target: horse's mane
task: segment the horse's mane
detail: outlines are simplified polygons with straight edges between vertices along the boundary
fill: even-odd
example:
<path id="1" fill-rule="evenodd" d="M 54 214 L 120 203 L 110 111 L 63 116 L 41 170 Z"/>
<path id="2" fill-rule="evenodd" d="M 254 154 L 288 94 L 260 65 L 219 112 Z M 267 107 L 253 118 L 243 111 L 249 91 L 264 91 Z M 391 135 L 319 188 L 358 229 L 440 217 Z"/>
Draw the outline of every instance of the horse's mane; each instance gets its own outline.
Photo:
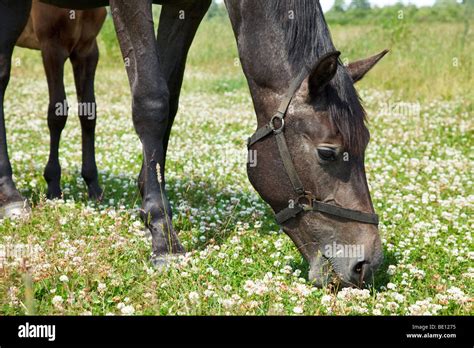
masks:
<path id="1" fill-rule="evenodd" d="M 295 75 L 305 66 L 312 66 L 322 55 L 336 50 L 333 44 L 331 36 L 319 2 L 315 0 L 271 0 L 266 2 L 267 12 L 274 17 L 275 22 L 280 24 L 284 32 L 286 49 L 289 53 L 289 61 Z M 330 116 L 343 137 L 345 146 L 352 153 L 356 155 L 362 154 L 369 140 L 369 133 L 365 125 L 366 115 L 354 86 L 352 79 L 340 61 L 336 75 L 326 88 Z"/>

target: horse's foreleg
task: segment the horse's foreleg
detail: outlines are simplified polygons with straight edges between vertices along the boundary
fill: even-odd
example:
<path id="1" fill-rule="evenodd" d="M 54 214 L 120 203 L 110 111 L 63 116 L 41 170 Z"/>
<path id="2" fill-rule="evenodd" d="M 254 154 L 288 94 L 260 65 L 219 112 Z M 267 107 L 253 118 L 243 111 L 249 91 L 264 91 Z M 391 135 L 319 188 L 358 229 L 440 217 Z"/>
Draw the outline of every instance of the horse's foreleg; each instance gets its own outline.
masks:
<path id="1" fill-rule="evenodd" d="M 188 51 L 191 45 L 198 27 L 201 22 L 211 3 L 211 0 L 203 0 L 194 2 L 186 1 L 176 2 L 164 5 L 161 12 L 159 26 L 157 35 L 158 49 L 163 72 L 166 79 L 170 94 L 169 107 L 169 118 L 164 140 L 164 144 L 165 160 L 171 130 L 174 119 L 178 110 L 179 99 L 183 78 Z"/>
<path id="2" fill-rule="evenodd" d="M 12 169 L 8 154 L 7 145 L 3 103 L 6 89 L 10 78 L 11 60 L 14 46 L 16 42 L 27 22 L 31 6 L 31 0 L 29 1 L 0 1 L 0 218 L 16 215 L 21 215 L 26 213 L 26 202 L 22 197 L 16 188 L 12 178 Z"/>
<path id="3" fill-rule="evenodd" d="M 132 93 L 132 115 L 135 129 L 141 141 L 143 150 L 143 158 L 142 171 L 139 179 L 140 189 L 142 196 L 142 216 L 152 235 L 153 260 L 158 266 L 166 262 L 165 256 L 170 253 L 176 253 L 184 251 L 174 230 L 171 223 L 171 210 L 166 195 L 163 181 L 164 155 L 163 140 L 165 136 L 169 112 L 169 91 L 159 62 L 156 39 L 154 34 L 151 1 L 130 2 L 117 0 L 111 0 L 110 5 L 115 26 L 128 75 Z"/>
<path id="4" fill-rule="evenodd" d="M 47 119 L 50 135 L 50 152 L 48 161 L 44 171 L 44 177 L 48 184 L 47 197 L 51 199 L 61 197 L 60 178 L 61 180 L 61 168 L 59 162 L 59 146 L 61 134 L 65 126 L 68 115 L 68 108 L 63 80 L 64 76 L 64 65 L 68 55 L 67 51 L 62 47 L 51 40 L 41 41 L 41 48 L 44 66 L 48 83 L 49 97 L 49 102 Z"/>
<path id="5" fill-rule="evenodd" d="M 82 169 L 81 174 L 87 185 L 89 198 L 100 200 L 102 197 L 102 191 L 98 181 L 98 173 L 95 156 L 95 146 L 96 110 L 96 105 L 94 87 L 94 79 L 99 56 L 96 39 L 90 45 L 80 47 L 72 53 L 70 58 L 73 66 L 74 75 L 79 106 L 78 112 L 80 120 L 82 132 Z"/>

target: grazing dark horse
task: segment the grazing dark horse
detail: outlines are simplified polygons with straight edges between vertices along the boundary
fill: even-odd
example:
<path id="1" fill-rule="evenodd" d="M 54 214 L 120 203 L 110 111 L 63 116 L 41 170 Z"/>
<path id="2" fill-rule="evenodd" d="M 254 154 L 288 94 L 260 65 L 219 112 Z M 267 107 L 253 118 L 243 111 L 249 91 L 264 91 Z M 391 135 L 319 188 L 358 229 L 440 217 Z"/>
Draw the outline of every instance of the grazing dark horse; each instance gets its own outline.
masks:
<path id="1" fill-rule="evenodd" d="M 332 274 L 337 275 L 343 285 L 361 285 L 370 278 L 381 262 L 382 256 L 377 217 L 374 212 L 364 170 L 364 154 L 370 135 L 365 125 L 365 114 L 353 85 L 387 52 L 343 67 L 333 44 L 319 2 L 311 0 L 226 0 L 244 71 L 248 81 L 257 116 L 258 130 L 249 140 L 249 148 L 257 151 L 258 167 L 248 167 L 249 180 L 264 200 L 268 202 L 276 213 L 276 218 L 310 264 L 310 279 L 320 286 L 327 282 Z M 157 37 L 154 33 L 151 1 L 130 1 L 110 0 L 111 10 L 128 75 L 132 93 L 132 118 L 143 147 L 143 162 L 138 181 L 143 200 L 142 216 L 152 235 L 153 260 L 156 265 L 166 264 L 166 255 L 184 251 L 171 224 L 171 211 L 164 189 L 164 174 L 166 153 L 171 127 L 176 114 L 187 53 L 198 26 L 210 4 L 210 0 L 161 1 L 163 5 Z M 69 6 L 104 5 L 104 1 L 54 0 Z M 341 246 L 360 246 L 363 254 L 347 255 Z M 26 19 L 11 13 L 18 20 L 9 22 L 9 28 L 22 26 Z"/>
<path id="2" fill-rule="evenodd" d="M 102 190 L 98 181 L 98 174 L 95 157 L 95 148 L 96 106 L 94 88 L 94 80 L 99 54 L 96 38 L 102 26 L 106 16 L 106 11 L 104 7 L 87 10 L 70 10 L 60 8 L 34 0 L 26 27 L 17 42 L 17 46 L 41 50 L 45 70 L 49 89 L 48 125 L 50 133 L 50 152 L 44 175 L 48 185 L 47 198 L 61 198 L 61 190 L 60 186 L 61 170 L 58 155 L 58 151 L 61 133 L 65 126 L 68 114 L 68 110 L 63 79 L 65 62 L 69 58 L 72 63 L 76 87 L 78 103 L 78 109 L 82 133 L 82 176 L 87 184 L 89 198 L 100 199 L 102 195 Z"/>

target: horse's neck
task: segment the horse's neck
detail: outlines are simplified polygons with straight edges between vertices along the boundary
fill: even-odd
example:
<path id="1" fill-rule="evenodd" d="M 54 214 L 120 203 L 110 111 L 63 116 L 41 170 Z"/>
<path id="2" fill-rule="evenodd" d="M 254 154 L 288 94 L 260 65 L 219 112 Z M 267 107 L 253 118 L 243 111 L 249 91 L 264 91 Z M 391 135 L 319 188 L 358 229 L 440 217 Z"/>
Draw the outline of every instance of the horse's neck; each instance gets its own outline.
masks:
<path id="1" fill-rule="evenodd" d="M 248 82 L 259 124 L 265 122 L 276 112 L 278 105 L 293 77 L 291 71 L 284 39 L 284 34 L 279 24 L 273 22 L 263 10 L 262 6 L 256 1 L 226 0 L 229 14 L 237 41 L 238 48 L 243 70 Z"/>

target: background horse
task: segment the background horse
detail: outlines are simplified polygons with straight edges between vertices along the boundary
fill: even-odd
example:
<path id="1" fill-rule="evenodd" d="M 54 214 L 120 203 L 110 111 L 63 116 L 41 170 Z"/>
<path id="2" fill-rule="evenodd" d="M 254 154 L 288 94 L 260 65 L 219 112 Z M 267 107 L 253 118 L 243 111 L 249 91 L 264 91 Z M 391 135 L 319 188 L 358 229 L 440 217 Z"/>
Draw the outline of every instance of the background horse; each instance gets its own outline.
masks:
<path id="1" fill-rule="evenodd" d="M 364 154 L 370 135 L 365 125 L 365 114 L 353 85 L 386 53 L 381 54 L 345 67 L 340 62 L 318 1 L 265 1 L 227 0 L 227 5 L 238 45 L 241 62 L 248 81 L 257 116 L 258 130 L 249 143 L 258 153 L 258 166 L 248 169 L 250 181 L 265 201 L 271 205 L 284 229 L 310 264 L 310 277 L 318 286 L 328 282 L 329 268 L 347 285 L 361 285 L 370 278 L 382 261 L 381 243 L 364 169 Z M 132 94 L 132 118 L 143 147 L 143 162 L 138 181 L 142 198 L 142 216 L 152 235 L 153 261 L 158 265 L 166 264 L 166 255 L 184 251 L 171 224 L 171 209 L 165 194 L 164 175 L 166 154 L 171 127 L 176 114 L 187 53 L 199 24 L 210 5 L 210 0 L 164 1 L 157 36 L 154 32 L 151 1 L 130 2 L 111 0 L 110 6 L 122 53 L 125 60 Z M 327 254 L 326 246 L 336 244 L 348 246 L 363 246 L 363 258 Z M 7 11 L 17 20 L 9 22 L 10 33 L 16 33 L 26 20 L 19 12 L 23 6 L 12 3 Z M 63 4 L 72 7 L 80 5 L 80 1 L 64 0 Z"/>
<path id="2" fill-rule="evenodd" d="M 69 10 L 42 3 L 36 0 L 32 4 L 31 12 L 26 27 L 17 42 L 17 46 L 41 50 L 49 90 L 48 125 L 50 133 L 50 150 L 49 159 L 44 172 L 44 176 L 48 185 L 47 198 L 61 198 L 60 182 L 61 176 L 61 169 L 58 157 L 59 144 L 61 135 L 67 120 L 68 112 L 64 82 L 64 65 L 68 57 L 72 63 L 76 88 L 78 104 L 78 110 L 82 131 L 82 176 L 87 184 L 89 198 L 100 199 L 102 195 L 102 190 L 99 185 L 94 143 L 96 120 L 96 106 L 94 88 L 94 79 L 99 56 L 96 38 L 102 26 L 106 16 L 106 11 L 104 7 L 88 10 Z"/>

